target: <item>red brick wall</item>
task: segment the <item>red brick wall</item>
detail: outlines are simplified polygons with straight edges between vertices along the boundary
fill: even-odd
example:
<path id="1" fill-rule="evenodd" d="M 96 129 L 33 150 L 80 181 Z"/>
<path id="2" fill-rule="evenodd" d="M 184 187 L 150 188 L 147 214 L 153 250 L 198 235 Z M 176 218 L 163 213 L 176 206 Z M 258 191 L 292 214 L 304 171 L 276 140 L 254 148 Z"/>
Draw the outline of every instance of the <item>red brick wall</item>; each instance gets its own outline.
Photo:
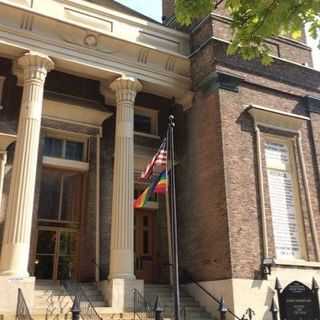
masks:
<path id="1" fill-rule="evenodd" d="M 212 93 L 206 97 L 198 92 L 193 108 L 187 111 L 185 117 L 185 134 L 184 138 L 185 150 L 177 168 L 178 186 L 178 209 L 180 234 L 181 260 L 182 267 L 193 274 L 197 280 L 209 280 L 230 278 L 231 274 L 229 239 L 229 228 L 227 216 L 224 169 L 224 164 L 221 125 L 221 118 L 219 102 L 219 95 Z"/>
<path id="2" fill-rule="evenodd" d="M 262 90 L 257 86 L 242 84 L 239 94 L 223 90 L 220 91 L 220 102 L 222 118 L 222 127 L 226 176 L 227 203 L 230 229 L 232 272 L 234 278 L 252 278 L 257 277 L 257 273 L 260 269 L 260 264 L 262 257 L 261 245 L 262 247 L 261 221 L 259 203 L 259 194 L 257 186 L 257 168 L 255 152 L 255 140 L 253 128 L 250 118 L 245 110 L 247 104 L 256 104 L 266 107 L 276 108 L 278 110 L 306 115 L 306 110 L 301 98 L 296 97 L 285 94 L 279 94 L 271 90 Z M 302 130 L 302 138 L 306 165 L 314 213 L 319 211 L 319 202 L 317 186 L 317 175 L 310 136 L 310 129 L 307 122 Z M 306 206 L 305 193 L 301 179 L 301 170 L 297 163 L 299 177 L 302 206 L 307 242 L 307 248 L 309 259 L 315 261 L 314 246 L 311 234 L 308 213 Z M 265 183 L 266 193 L 266 212 L 268 224 L 269 242 L 271 254 L 274 253 L 271 217 L 267 183 Z M 316 213 L 317 227 L 320 232 L 320 222 Z"/>

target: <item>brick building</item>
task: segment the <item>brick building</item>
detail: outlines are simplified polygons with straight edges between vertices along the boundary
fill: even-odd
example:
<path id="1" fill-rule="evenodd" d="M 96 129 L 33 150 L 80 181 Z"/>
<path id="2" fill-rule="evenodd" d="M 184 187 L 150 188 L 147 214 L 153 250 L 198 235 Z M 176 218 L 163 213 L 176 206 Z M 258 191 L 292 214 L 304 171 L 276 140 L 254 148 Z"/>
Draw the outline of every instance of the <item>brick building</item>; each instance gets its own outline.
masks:
<path id="1" fill-rule="evenodd" d="M 311 288 L 313 279 L 320 281 L 319 211 L 320 125 L 320 73 L 312 68 L 311 52 L 304 37 L 298 41 L 283 36 L 268 40 L 274 56 L 273 65 L 266 67 L 255 61 L 243 61 L 239 57 L 225 55 L 231 35 L 230 20 L 223 10 L 217 10 L 186 31 L 177 30 L 173 12 L 173 0 L 163 1 L 164 23 L 160 24 L 111 0 L 0 0 L 0 245 L 0 315 L 11 318 L 17 305 L 17 289 L 21 288 L 33 315 L 63 317 L 64 311 L 52 314 L 48 301 L 57 297 L 62 280 L 71 279 L 94 292 L 94 297 L 101 295 L 98 305 L 102 314 L 122 313 L 133 309 L 133 288 L 147 299 L 155 293 L 170 292 L 168 223 L 165 196 L 152 197 L 145 209 L 133 210 L 133 200 L 147 185 L 138 178 L 158 148 L 166 132 L 168 115 L 173 113 L 176 119 L 177 183 L 179 250 L 181 268 L 212 295 L 223 297 L 230 310 L 240 317 L 251 307 L 259 319 L 272 319 L 270 308 L 277 277 L 283 287 L 296 280 Z M 192 299 L 191 309 L 206 308 L 198 317 L 217 316 L 217 304 L 181 271 L 185 304 Z"/>

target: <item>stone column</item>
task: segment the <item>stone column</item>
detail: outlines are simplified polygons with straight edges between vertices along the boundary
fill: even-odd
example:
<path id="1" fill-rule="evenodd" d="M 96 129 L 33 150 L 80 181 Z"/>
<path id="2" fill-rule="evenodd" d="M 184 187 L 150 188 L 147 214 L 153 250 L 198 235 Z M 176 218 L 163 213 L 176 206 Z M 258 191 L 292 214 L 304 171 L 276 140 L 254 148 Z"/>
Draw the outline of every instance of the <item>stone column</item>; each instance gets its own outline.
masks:
<path id="1" fill-rule="evenodd" d="M 33 209 L 34 195 L 38 154 L 43 98 L 44 83 L 48 72 L 55 66 L 50 58 L 39 53 L 31 52 L 21 57 L 18 61 L 18 65 L 23 69 L 23 93 L 17 135 L 17 139 L 14 158 L 9 196 L 0 263 L 0 274 L 3 276 L 28 277 L 28 263 Z"/>
<path id="2" fill-rule="evenodd" d="M 133 78 L 122 77 L 115 80 L 110 87 L 116 94 L 117 109 L 116 114 L 115 149 L 114 157 L 113 188 L 112 215 L 111 242 L 110 270 L 109 279 L 135 279 L 134 272 L 134 211 L 133 207 L 134 195 L 134 138 L 133 134 L 134 118 L 134 104 L 136 95 L 142 88 L 140 82 Z"/>
<path id="3" fill-rule="evenodd" d="M 115 93 L 116 97 L 116 120 L 113 185 L 112 217 L 110 261 L 109 281 L 104 291 L 107 299 L 115 312 L 131 311 L 133 298 L 132 296 L 133 288 L 137 289 L 143 294 L 143 281 L 139 280 L 135 280 L 134 269 L 134 211 L 133 206 L 134 194 L 134 104 L 136 95 L 142 88 L 140 82 L 133 78 L 122 76 L 114 81 L 110 86 Z"/>

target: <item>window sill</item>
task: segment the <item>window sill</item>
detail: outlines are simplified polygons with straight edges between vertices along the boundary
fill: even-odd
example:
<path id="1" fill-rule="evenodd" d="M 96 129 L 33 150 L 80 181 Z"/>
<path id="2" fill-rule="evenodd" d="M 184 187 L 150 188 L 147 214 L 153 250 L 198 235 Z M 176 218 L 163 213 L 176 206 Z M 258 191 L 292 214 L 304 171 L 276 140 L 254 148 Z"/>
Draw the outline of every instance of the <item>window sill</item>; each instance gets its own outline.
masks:
<path id="1" fill-rule="evenodd" d="M 43 165 L 47 166 L 48 167 L 58 168 L 68 170 L 72 170 L 82 172 L 87 172 L 89 169 L 89 163 L 85 162 L 70 160 L 58 158 L 44 156 L 43 159 Z"/>
<path id="2" fill-rule="evenodd" d="M 134 131 L 134 135 L 144 137 L 155 139 L 160 140 L 160 136 L 153 134 L 146 133 Z"/>
<path id="3" fill-rule="evenodd" d="M 320 262 L 315 262 L 311 261 L 301 260 L 298 259 L 292 260 L 274 259 L 274 265 L 277 266 L 277 265 L 282 266 L 288 266 L 305 267 L 316 268 L 320 268 Z"/>

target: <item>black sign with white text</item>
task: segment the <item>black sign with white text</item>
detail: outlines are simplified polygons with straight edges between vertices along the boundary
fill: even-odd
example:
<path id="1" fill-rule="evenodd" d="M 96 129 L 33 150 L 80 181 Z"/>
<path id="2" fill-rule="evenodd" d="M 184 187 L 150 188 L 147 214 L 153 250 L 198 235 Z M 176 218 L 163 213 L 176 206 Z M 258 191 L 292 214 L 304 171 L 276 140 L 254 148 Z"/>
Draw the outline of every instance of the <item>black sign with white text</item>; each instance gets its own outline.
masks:
<path id="1" fill-rule="evenodd" d="M 303 284 L 297 281 L 295 281 L 290 284 L 280 293 L 279 300 L 281 320 L 320 320 L 318 300 L 317 295 L 318 293 L 313 291 Z"/>

